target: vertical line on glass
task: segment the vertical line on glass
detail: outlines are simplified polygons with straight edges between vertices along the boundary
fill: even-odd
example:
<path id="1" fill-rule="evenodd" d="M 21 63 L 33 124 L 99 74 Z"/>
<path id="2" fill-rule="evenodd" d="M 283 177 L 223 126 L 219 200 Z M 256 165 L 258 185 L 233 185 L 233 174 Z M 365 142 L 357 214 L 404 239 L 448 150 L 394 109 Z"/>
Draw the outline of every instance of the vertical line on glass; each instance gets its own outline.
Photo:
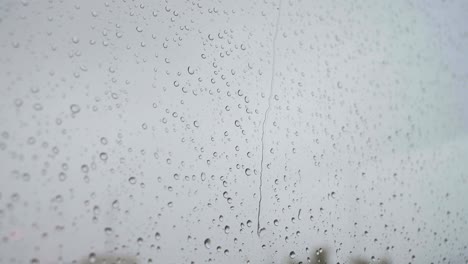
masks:
<path id="1" fill-rule="evenodd" d="M 270 90 L 268 98 L 268 105 L 266 110 L 264 114 L 264 118 L 262 123 L 261 146 L 261 158 L 260 165 L 259 188 L 259 196 L 257 218 L 257 235 L 260 236 L 261 227 L 260 222 L 261 209 L 262 197 L 263 177 L 264 157 L 264 152 L 265 144 L 264 140 L 265 136 L 265 127 L 271 107 L 271 103 L 273 94 L 274 82 L 275 71 L 276 45 L 276 41 L 278 33 L 279 27 L 280 18 L 281 10 L 281 4 L 282 0 L 279 0 L 278 11 L 273 38 L 272 49 L 272 68 L 270 86 Z"/>

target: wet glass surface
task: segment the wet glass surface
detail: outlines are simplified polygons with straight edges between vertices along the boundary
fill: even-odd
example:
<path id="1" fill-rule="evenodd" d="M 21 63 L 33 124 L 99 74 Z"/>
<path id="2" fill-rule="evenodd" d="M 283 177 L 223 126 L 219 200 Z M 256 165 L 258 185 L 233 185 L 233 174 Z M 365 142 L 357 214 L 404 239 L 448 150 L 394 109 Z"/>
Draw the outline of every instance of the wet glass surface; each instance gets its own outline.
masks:
<path id="1" fill-rule="evenodd" d="M 386 263 L 468 263 L 468 103 L 468 86 L 468 3 L 464 1 L 197 1 L 146 1 L 114 0 L 105 1 L 5 0 L 0 3 L 0 253 L 0 263 Z"/>

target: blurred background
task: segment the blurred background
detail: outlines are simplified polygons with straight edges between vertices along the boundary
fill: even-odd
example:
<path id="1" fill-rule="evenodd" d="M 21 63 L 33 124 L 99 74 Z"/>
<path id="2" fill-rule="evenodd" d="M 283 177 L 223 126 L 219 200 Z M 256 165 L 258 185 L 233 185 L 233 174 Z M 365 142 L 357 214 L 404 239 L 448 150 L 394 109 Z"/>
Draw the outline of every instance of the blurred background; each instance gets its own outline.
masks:
<path id="1" fill-rule="evenodd" d="M 2 0 L 0 10 L 0 263 L 397 263 L 468 263 L 468 2 L 462 0 L 324 1 L 130 0 Z"/>

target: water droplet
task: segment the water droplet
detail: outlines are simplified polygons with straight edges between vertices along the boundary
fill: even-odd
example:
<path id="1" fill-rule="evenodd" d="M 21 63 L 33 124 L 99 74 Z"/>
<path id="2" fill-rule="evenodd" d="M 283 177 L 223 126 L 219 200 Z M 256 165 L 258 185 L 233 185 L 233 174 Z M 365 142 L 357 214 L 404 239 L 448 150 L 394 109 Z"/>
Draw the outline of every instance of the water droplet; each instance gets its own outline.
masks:
<path id="1" fill-rule="evenodd" d="M 71 112 L 74 114 L 75 114 L 79 113 L 81 109 L 80 106 L 79 106 L 76 104 L 72 104 L 70 107 Z"/>
<path id="2" fill-rule="evenodd" d="M 34 110 L 39 111 L 43 110 L 43 108 L 42 104 L 38 103 L 35 103 L 33 106 Z"/>
<path id="3" fill-rule="evenodd" d="M 58 177 L 60 181 L 65 181 L 67 177 L 67 176 L 64 172 L 60 172 Z"/>
<path id="4" fill-rule="evenodd" d="M 134 177 L 130 177 L 128 180 L 131 185 L 132 183 L 132 185 L 136 183 L 136 178 Z"/>
<path id="5" fill-rule="evenodd" d="M 107 138 L 103 137 L 101 137 L 100 141 L 102 145 L 107 145 L 108 141 Z"/>
<path id="6" fill-rule="evenodd" d="M 107 235 L 108 235 L 112 234 L 113 230 L 111 227 L 106 227 L 104 230 Z"/>
<path id="7" fill-rule="evenodd" d="M 208 237 L 206 240 L 205 238 L 204 245 L 207 249 L 209 249 L 211 248 L 211 241 Z"/>
<path id="8" fill-rule="evenodd" d="M 194 74 L 194 70 L 189 66 L 188 66 L 187 70 L 190 75 L 193 75 Z"/>
<path id="9" fill-rule="evenodd" d="M 108 157 L 107 153 L 103 152 L 99 154 L 99 156 L 101 160 L 106 161 L 107 161 Z"/>
<path id="10" fill-rule="evenodd" d="M 139 237 L 137 240 L 138 245 L 142 245 L 143 241 L 143 238 Z"/>
<path id="11" fill-rule="evenodd" d="M 88 165 L 84 164 L 81 166 L 81 170 L 83 173 L 87 173 L 89 170 L 89 169 Z"/>
<path id="12" fill-rule="evenodd" d="M 90 253 L 88 257 L 88 261 L 91 263 L 95 263 L 96 261 L 96 254 L 94 253 Z"/>

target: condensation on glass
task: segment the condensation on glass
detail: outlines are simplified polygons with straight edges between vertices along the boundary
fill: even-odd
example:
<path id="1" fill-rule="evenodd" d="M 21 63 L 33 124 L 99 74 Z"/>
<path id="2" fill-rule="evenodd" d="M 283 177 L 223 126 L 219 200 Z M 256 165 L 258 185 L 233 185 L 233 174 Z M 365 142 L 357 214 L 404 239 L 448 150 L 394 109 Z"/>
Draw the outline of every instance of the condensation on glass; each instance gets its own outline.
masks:
<path id="1" fill-rule="evenodd" d="M 460 0 L 432 1 L 294 1 L 288 0 L 244 1 L 53 0 L 5 0 L 0 3 L 0 263 L 369 263 L 468 263 L 468 81 L 468 2 Z"/>

